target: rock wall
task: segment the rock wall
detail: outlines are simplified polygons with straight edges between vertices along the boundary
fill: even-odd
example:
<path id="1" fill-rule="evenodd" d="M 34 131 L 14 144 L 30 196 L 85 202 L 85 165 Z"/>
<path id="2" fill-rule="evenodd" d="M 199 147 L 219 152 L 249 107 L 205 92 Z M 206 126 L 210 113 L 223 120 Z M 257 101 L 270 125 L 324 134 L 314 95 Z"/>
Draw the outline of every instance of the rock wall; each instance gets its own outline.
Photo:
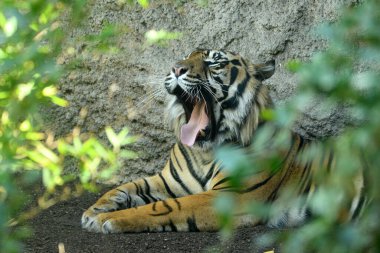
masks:
<path id="1" fill-rule="evenodd" d="M 73 30 L 67 44 L 76 46 L 75 56 L 84 59 L 62 80 L 61 93 L 71 104 L 68 108 L 51 108 L 46 111 L 48 127 L 58 135 L 67 134 L 75 126 L 79 126 L 83 132 L 90 132 L 104 138 L 104 128 L 109 125 L 118 130 L 125 126 L 129 127 L 132 133 L 140 136 L 139 141 L 131 148 L 139 153 L 139 159 L 125 162 L 124 166 L 115 180 L 116 182 L 145 175 L 150 175 L 162 168 L 168 156 L 168 151 L 174 142 L 174 137 L 166 126 L 164 118 L 165 94 L 163 87 L 163 80 L 173 63 L 196 48 L 222 48 L 237 52 L 256 63 L 263 62 L 270 59 L 276 59 L 276 74 L 266 82 L 270 89 L 274 102 L 280 103 L 290 97 L 296 85 L 296 78 L 285 70 L 285 63 L 292 59 L 306 60 L 315 52 L 324 48 L 325 43 L 314 35 L 313 29 L 322 22 L 330 22 L 336 19 L 342 6 L 353 4 L 354 0 L 329 0 L 325 1 L 311 0 L 210 0 L 205 7 L 193 1 L 152 0 L 149 8 L 144 9 L 139 6 L 131 6 L 120 1 L 102 0 L 93 0 L 89 8 L 89 15 L 83 20 L 84 28 Z M 346 119 L 338 109 L 322 113 L 318 102 L 311 101 L 306 107 L 305 116 L 294 129 L 301 133 L 309 132 L 317 136 L 324 136 L 334 134 L 345 124 Z M 116 54 L 94 54 L 80 39 L 82 35 L 98 33 L 107 23 L 119 24 L 126 28 L 117 40 L 120 51 Z M 183 32 L 183 38 L 170 42 L 167 47 L 145 45 L 144 33 L 150 29 Z M 74 170 L 76 165 L 70 164 L 67 170 Z M 65 64 L 65 58 L 59 60 Z"/>

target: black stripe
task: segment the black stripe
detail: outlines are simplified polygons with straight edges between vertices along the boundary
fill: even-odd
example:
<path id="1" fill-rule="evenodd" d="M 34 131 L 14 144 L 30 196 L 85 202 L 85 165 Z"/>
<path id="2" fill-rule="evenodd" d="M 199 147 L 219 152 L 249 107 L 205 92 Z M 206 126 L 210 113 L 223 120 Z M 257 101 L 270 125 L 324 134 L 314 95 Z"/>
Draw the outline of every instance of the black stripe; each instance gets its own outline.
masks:
<path id="1" fill-rule="evenodd" d="M 176 199 L 173 199 L 174 201 L 177 205 L 178 210 L 181 210 L 181 206 L 180 202 Z"/>
<path id="2" fill-rule="evenodd" d="M 225 66 L 230 62 L 226 61 L 221 61 L 223 62 L 217 62 L 216 61 L 215 66 L 210 66 L 211 68 L 217 70 L 225 68 Z"/>
<path id="3" fill-rule="evenodd" d="M 213 79 L 219 83 L 219 84 L 223 84 L 223 81 L 217 76 L 213 76 Z"/>
<path id="4" fill-rule="evenodd" d="M 359 202 L 355 209 L 353 214 L 352 219 L 356 219 L 359 215 L 361 210 L 362 210 L 362 208 L 364 205 L 366 198 L 364 195 L 361 195 L 359 201 Z"/>
<path id="5" fill-rule="evenodd" d="M 333 158 L 334 156 L 332 151 L 330 151 L 329 154 L 328 162 L 327 167 L 327 171 L 329 172 L 331 171 L 332 161 L 333 163 Z"/>
<path id="6" fill-rule="evenodd" d="M 299 187 L 299 192 L 305 193 L 301 190 L 304 188 L 305 188 L 306 183 L 310 181 L 310 169 L 312 164 L 313 163 L 309 162 L 305 165 L 303 172 L 302 172 L 300 180 L 301 180 L 301 183 Z"/>
<path id="7" fill-rule="evenodd" d="M 205 68 L 203 68 L 204 72 L 204 75 L 208 81 L 210 78 L 212 78 L 212 76 L 210 72 Z"/>
<path id="8" fill-rule="evenodd" d="M 156 211 L 156 208 L 157 202 L 154 202 L 152 206 L 153 211 Z"/>
<path id="9" fill-rule="evenodd" d="M 247 73 L 246 76 L 244 80 L 239 84 L 238 83 L 237 91 L 234 95 L 234 96 L 224 101 L 221 106 L 222 106 L 223 109 L 235 109 L 239 104 L 239 102 L 238 97 L 242 96 L 250 79 L 250 77 Z M 255 94 L 256 96 L 256 93 Z"/>
<path id="10" fill-rule="evenodd" d="M 181 171 L 183 171 L 183 170 L 177 158 L 177 155 L 175 153 L 175 149 L 173 149 L 173 155 L 178 166 Z"/>
<path id="11" fill-rule="evenodd" d="M 164 186 L 167 192 L 172 198 L 176 198 L 177 197 L 172 191 L 168 185 L 166 181 L 162 175 L 161 173 L 162 172 L 158 173 L 159 177 L 160 177 L 164 184 Z"/>
<path id="12" fill-rule="evenodd" d="M 224 101 L 223 102 L 221 105 L 222 108 L 225 109 L 236 109 L 238 107 L 239 103 L 239 101 L 237 97 L 237 96 L 236 92 L 235 95 L 232 97 Z"/>
<path id="13" fill-rule="evenodd" d="M 167 203 L 166 201 L 162 201 L 162 202 L 164 206 L 165 208 L 166 206 L 167 211 L 166 211 L 159 213 L 155 214 L 157 213 L 149 214 L 152 216 L 163 216 L 168 214 L 172 212 L 173 210 Z"/>
<path id="14" fill-rule="evenodd" d="M 126 195 L 124 196 L 128 196 L 127 192 L 125 192 L 125 191 L 118 188 L 116 188 L 116 190 L 124 194 Z"/>
<path id="15" fill-rule="evenodd" d="M 277 194 L 283 183 L 287 175 L 287 172 L 281 179 L 280 183 L 276 185 L 275 189 L 274 189 L 268 197 L 267 200 L 268 202 L 272 202 L 276 199 L 277 195 Z M 289 172 L 289 171 L 290 170 L 286 171 Z"/>
<path id="16" fill-rule="evenodd" d="M 217 186 L 229 180 L 230 178 L 231 177 L 226 177 L 224 178 L 215 184 L 212 189 L 213 189 Z"/>
<path id="17" fill-rule="evenodd" d="M 218 131 L 219 135 L 223 134 L 221 132 L 221 128 L 220 130 L 223 120 L 225 119 L 224 112 L 223 108 L 221 106 L 220 111 L 220 117 L 216 125 L 216 130 Z"/>
<path id="18" fill-rule="evenodd" d="M 275 200 L 277 196 L 277 194 L 282 185 L 288 177 L 288 176 L 292 174 L 293 170 L 292 169 L 295 161 L 294 157 L 293 159 L 291 159 L 290 163 L 287 167 L 285 173 L 281 179 L 281 181 L 277 184 L 276 188 L 272 191 L 268 198 L 268 201 L 271 202 Z M 283 164 L 284 163 L 289 159 L 287 159 L 288 157 L 291 153 L 293 149 L 293 145 L 295 144 L 295 140 L 292 144 L 292 145 L 289 150 L 285 160 L 283 160 Z M 298 153 L 303 146 L 304 140 L 303 142 L 303 138 L 300 138 L 300 142 L 298 146 L 296 154 Z M 285 168 L 281 168 L 282 171 Z"/>
<path id="19" fill-rule="evenodd" d="M 188 227 L 188 231 L 193 232 L 198 232 L 200 231 L 197 226 L 196 223 L 195 217 L 193 215 L 193 218 L 190 218 L 190 216 L 187 220 Z"/>
<path id="20" fill-rule="evenodd" d="M 276 199 L 278 191 L 287 177 L 293 172 L 292 168 L 294 168 L 295 157 L 291 158 L 290 164 L 287 167 L 285 173 L 281 179 L 281 180 L 274 190 L 269 196 L 268 199 L 269 201 L 273 201 Z M 286 163 L 289 157 L 293 150 L 293 146 L 294 146 L 296 142 L 294 140 L 285 158 L 282 162 L 281 164 Z M 300 141 L 297 148 L 296 154 L 298 154 L 304 146 L 304 140 L 302 137 L 298 136 Z M 281 168 L 282 171 L 285 168 Z"/>
<path id="21" fill-rule="evenodd" d="M 230 73 L 230 85 L 233 85 L 236 80 L 236 79 L 238 75 L 239 71 L 237 67 L 232 67 Z"/>
<path id="22" fill-rule="evenodd" d="M 127 201 L 126 199 L 127 205 L 126 203 L 127 207 L 128 208 L 132 207 L 132 199 L 130 195 L 128 195 L 127 197 Z"/>
<path id="23" fill-rule="evenodd" d="M 151 195 L 150 188 L 150 187 L 146 179 L 144 177 L 143 180 L 145 184 L 145 194 L 154 201 L 154 202 L 160 200 L 158 199 L 157 199 Z"/>
<path id="24" fill-rule="evenodd" d="M 224 186 L 226 187 L 214 188 L 212 189 L 216 191 L 231 192 L 239 192 L 231 186 Z"/>
<path id="25" fill-rule="evenodd" d="M 165 207 L 171 212 L 173 210 L 164 199 L 162 202 Z"/>
<path id="26" fill-rule="evenodd" d="M 223 97 L 217 99 L 218 102 L 220 102 L 224 100 L 228 95 L 229 88 L 232 86 L 228 85 L 224 85 L 223 83 L 220 83 L 222 92 L 223 93 Z"/>
<path id="27" fill-rule="evenodd" d="M 124 191 L 117 188 L 115 190 L 124 194 L 124 196 L 122 200 L 120 201 L 122 202 L 118 201 L 114 201 L 114 202 L 117 206 L 117 210 L 119 210 L 129 208 L 128 198 L 129 200 L 130 198 L 130 196 Z"/>
<path id="28" fill-rule="evenodd" d="M 246 76 L 244 80 L 239 84 L 237 88 L 237 92 L 238 96 L 242 96 L 242 94 L 243 94 L 250 79 L 250 77 L 247 73 Z"/>
<path id="29" fill-rule="evenodd" d="M 275 174 L 273 174 L 266 179 L 246 189 L 242 191 L 239 192 L 241 193 L 245 193 L 253 191 L 261 187 L 267 183 Z"/>
<path id="30" fill-rule="evenodd" d="M 139 189 L 140 190 L 138 186 L 135 182 L 132 182 L 134 185 L 136 189 L 136 195 L 140 194 L 139 193 Z"/>
<path id="31" fill-rule="evenodd" d="M 214 179 L 222 170 L 222 166 L 220 166 L 220 167 L 217 171 L 213 177 Z"/>
<path id="32" fill-rule="evenodd" d="M 281 181 L 277 184 L 276 188 L 272 191 L 267 200 L 270 202 L 272 202 L 277 198 L 277 194 L 283 183 L 287 181 L 284 179 L 287 179 L 289 175 L 291 175 L 293 171 L 289 168 L 293 168 L 293 166 L 294 160 L 293 160 L 286 170 L 286 171 L 282 178 L 281 177 Z"/>
<path id="33" fill-rule="evenodd" d="M 208 85 L 208 89 L 206 89 L 202 86 L 202 90 L 206 91 L 205 92 L 205 93 L 209 93 L 209 91 L 207 90 L 209 89 L 212 93 L 212 94 L 216 94 L 217 91 L 216 88 L 212 87 L 213 86 L 209 86 Z"/>
<path id="34" fill-rule="evenodd" d="M 305 213 L 305 220 L 308 220 L 312 218 L 313 216 L 313 214 L 311 210 L 309 209 L 311 208 L 306 208 Z"/>
<path id="35" fill-rule="evenodd" d="M 235 60 L 229 61 L 234 65 L 241 66 L 241 62 L 237 59 L 233 59 Z"/>
<path id="36" fill-rule="evenodd" d="M 178 146 L 181 152 L 184 157 L 188 168 L 190 173 L 197 182 L 201 185 L 202 185 L 202 180 L 199 176 L 194 169 L 190 156 L 191 154 L 194 158 L 194 154 L 193 156 L 191 152 L 190 149 L 188 154 L 187 150 L 182 146 L 184 145 L 179 144 Z"/>
<path id="37" fill-rule="evenodd" d="M 201 181 L 202 188 L 204 188 L 207 183 L 211 178 L 214 171 L 214 170 L 216 163 L 217 162 L 213 162 L 208 172 L 205 176 Z"/>
<path id="38" fill-rule="evenodd" d="M 245 66 L 245 67 L 249 67 L 248 66 L 246 62 L 242 57 L 241 60 Z"/>
<path id="39" fill-rule="evenodd" d="M 177 228 L 174 224 L 172 220 L 170 218 L 169 223 L 169 225 L 171 229 L 171 231 L 176 232 L 177 232 Z"/>
<path id="40" fill-rule="evenodd" d="M 172 162 L 172 161 L 171 159 L 169 163 L 170 171 L 170 172 L 175 181 L 179 183 L 183 189 L 187 194 L 192 194 L 192 193 L 184 183 L 179 176 Z"/>
<path id="41" fill-rule="evenodd" d="M 298 147 L 297 152 L 298 153 L 301 151 L 304 146 L 305 142 L 306 144 L 305 140 L 302 136 L 298 135 L 297 136 L 299 137 L 300 143 Z"/>
<path id="42" fill-rule="evenodd" d="M 224 100 L 228 95 L 229 89 L 231 86 L 223 84 L 221 86 L 223 94 L 223 96 L 220 100 L 219 98 L 218 101 Z"/>
<path id="43" fill-rule="evenodd" d="M 280 164 L 279 168 L 276 168 L 275 172 L 276 172 L 280 169 L 281 169 L 282 164 L 283 164 L 287 161 L 289 157 L 292 152 L 293 148 L 296 143 L 296 138 L 291 138 L 291 145 L 287 153 L 284 158 L 280 163 Z M 301 142 L 300 144 L 304 141 L 303 140 L 301 137 Z M 274 136 L 276 133 L 275 131 Z M 299 146 L 298 148 L 300 148 L 300 145 Z M 277 129 L 276 130 L 277 132 Z"/>
<path id="44" fill-rule="evenodd" d="M 148 198 L 148 197 L 144 195 L 144 193 L 142 189 L 139 185 L 134 182 L 133 183 L 137 189 L 137 191 L 136 195 L 142 199 L 145 203 L 146 204 L 151 202 Z"/>
<path id="45" fill-rule="evenodd" d="M 310 191 L 312 184 L 312 178 L 310 177 L 308 177 L 305 185 L 306 185 L 305 189 L 302 194 L 310 193 L 308 192 Z"/>
<path id="46" fill-rule="evenodd" d="M 304 167 L 304 168 L 301 175 L 301 179 L 304 178 L 305 173 L 306 173 L 311 166 L 312 162 L 308 161 Z"/>

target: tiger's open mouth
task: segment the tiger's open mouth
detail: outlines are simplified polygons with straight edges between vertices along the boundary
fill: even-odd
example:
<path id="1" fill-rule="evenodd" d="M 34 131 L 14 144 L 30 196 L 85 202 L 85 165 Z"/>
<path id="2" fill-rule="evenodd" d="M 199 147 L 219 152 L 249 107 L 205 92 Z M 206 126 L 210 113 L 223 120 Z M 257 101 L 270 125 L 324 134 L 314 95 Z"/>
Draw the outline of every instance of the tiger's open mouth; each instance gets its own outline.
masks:
<path id="1" fill-rule="evenodd" d="M 202 100 L 196 97 L 192 98 L 186 97 L 181 97 L 180 101 L 181 101 L 185 111 L 187 123 L 181 127 L 180 139 L 182 143 L 188 146 L 193 146 L 197 142 L 201 143 L 207 141 L 214 139 L 215 134 L 213 130 L 214 129 L 215 121 L 212 108 L 212 103 L 206 102 L 210 100 L 206 99 L 202 99 Z"/>

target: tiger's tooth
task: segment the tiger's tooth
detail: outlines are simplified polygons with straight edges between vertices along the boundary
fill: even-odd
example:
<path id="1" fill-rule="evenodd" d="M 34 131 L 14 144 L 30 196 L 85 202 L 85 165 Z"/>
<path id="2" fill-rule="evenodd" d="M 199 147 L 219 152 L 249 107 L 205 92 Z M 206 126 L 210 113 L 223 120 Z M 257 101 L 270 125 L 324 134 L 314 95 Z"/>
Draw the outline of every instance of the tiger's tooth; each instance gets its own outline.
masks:
<path id="1" fill-rule="evenodd" d="M 204 130 L 200 130 L 200 134 L 203 138 L 205 135 L 205 134 Z"/>

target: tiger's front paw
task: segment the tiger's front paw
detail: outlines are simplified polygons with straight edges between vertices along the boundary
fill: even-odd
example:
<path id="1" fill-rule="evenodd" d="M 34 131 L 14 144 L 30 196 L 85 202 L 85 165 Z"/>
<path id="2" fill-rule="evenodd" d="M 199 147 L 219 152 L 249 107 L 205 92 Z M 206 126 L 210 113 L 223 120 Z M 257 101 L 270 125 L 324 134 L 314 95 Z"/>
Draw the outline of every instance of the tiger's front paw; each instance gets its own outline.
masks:
<path id="1" fill-rule="evenodd" d="M 96 213 L 90 208 L 83 213 L 81 220 L 82 228 L 92 232 L 100 232 L 102 231 L 101 228 L 103 224 L 99 217 L 101 215 Z"/>
<path id="2" fill-rule="evenodd" d="M 82 228 L 83 228 L 91 232 L 106 233 L 104 234 L 122 232 L 118 227 L 116 222 L 115 221 L 112 217 L 112 213 L 102 213 L 96 214 L 92 212 L 88 209 L 87 211 L 83 213 L 81 222 L 82 224 Z"/>
<path id="3" fill-rule="evenodd" d="M 101 232 L 102 221 L 98 218 L 100 218 L 100 214 L 109 212 L 114 210 L 114 208 L 109 204 L 103 205 L 99 205 L 95 204 L 89 208 L 83 213 L 81 221 L 82 227 L 83 228 L 89 231 L 96 232 Z"/>
<path id="4" fill-rule="evenodd" d="M 82 216 L 81 222 L 82 226 L 82 228 L 86 229 L 89 231 L 97 232 L 101 232 L 101 227 L 102 225 L 98 219 L 99 216 L 100 218 L 100 214 L 105 214 L 117 210 L 117 208 L 116 204 L 112 202 L 107 202 L 109 203 L 99 204 L 97 203 L 92 206 L 85 211 Z"/>

